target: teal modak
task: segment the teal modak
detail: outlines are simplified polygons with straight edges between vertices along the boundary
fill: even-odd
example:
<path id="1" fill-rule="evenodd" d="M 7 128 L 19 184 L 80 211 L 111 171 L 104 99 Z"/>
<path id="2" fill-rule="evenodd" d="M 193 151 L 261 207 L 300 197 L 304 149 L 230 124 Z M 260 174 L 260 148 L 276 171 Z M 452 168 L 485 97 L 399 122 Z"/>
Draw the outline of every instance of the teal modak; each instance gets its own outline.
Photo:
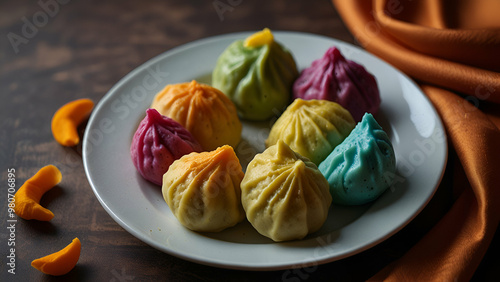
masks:
<path id="1" fill-rule="evenodd" d="M 232 100 L 236 106 L 240 117 L 247 120 L 266 120 L 273 116 L 278 116 L 287 106 L 291 102 L 293 81 L 298 77 L 298 72 L 294 58 L 288 50 L 275 41 L 269 29 L 265 29 L 252 35 L 245 40 L 237 40 L 227 47 L 219 57 L 212 75 L 212 86 L 220 90 Z"/>
<path id="2" fill-rule="evenodd" d="M 362 119 L 343 142 L 334 149 L 331 153 L 318 167 L 329 183 L 330 191 L 334 203 L 346 205 L 359 205 L 367 203 L 374 200 L 382 194 L 390 185 L 389 180 L 393 178 L 396 168 L 395 154 L 391 143 L 386 133 L 376 121 L 371 114 L 365 113 Z"/>

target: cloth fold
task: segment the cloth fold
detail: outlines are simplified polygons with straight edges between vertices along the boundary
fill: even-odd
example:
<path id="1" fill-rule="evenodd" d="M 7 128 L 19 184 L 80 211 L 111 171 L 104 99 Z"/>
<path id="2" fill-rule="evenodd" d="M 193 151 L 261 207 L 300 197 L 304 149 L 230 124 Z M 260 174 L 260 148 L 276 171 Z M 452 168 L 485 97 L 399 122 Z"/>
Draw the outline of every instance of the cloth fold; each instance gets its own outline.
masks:
<path id="1" fill-rule="evenodd" d="M 331 0 L 351 32 L 364 48 L 398 68 L 416 80 L 436 108 L 445 126 L 450 142 L 450 150 L 455 150 L 469 183 L 448 212 L 425 236 L 402 257 L 389 265 L 374 276 L 371 280 L 420 280 L 466 281 L 471 278 L 489 246 L 500 221 L 500 104 L 500 55 L 500 18 L 490 11 L 498 11 L 500 1 L 482 0 L 463 0 L 458 2 L 442 0 L 405 1 L 383 0 L 378 1 L 354 0 L 347 1 Z"/>
<path id="2" fill-rule="evenodd" d="M 384 18 L 390 16 L 385 13 L 376 11 L 369 1 L 346 1 L 332 0 L 336 5 L 337 9 L 350 31 L 365 48 L 372 53 L 382 58 L 415 79 L 436 85 L 484 100 L 500 103 L 500 73 L 468 65 L 438 57 L 429 56 L 409 48 L 388 32 L 387 26 L 392 26 L 403 23 L 394 18 L 387 20 L 382 24 L 373 16 L 377 14 L 385 14 Z M 465 32 L 449 37 L 456 41 L 463 37 L 462 41 L 466 41 L 475 35 L 474 31 Z M 487 53 L 490 48 L 483 48 L 479 43 L 475 45 L 476 50 L 470 55 Z M 437 37 L 446 38 L 438 35 L 440 29 L 427 29 L 428 38 Z M 499 55 L 489 57 L 493 65 L 493 69 L 498 68 L 500 64 L 498 60 Z M 498 35 L 500 30 L 492 29 L 489 33 Z M 493 48 L 500 46 L 500 42 L 496 41 Z M 385 1 L 375 1 L 374 5 L 379 2 L 385 3 Z M 398 3 L 406 3 L 412 1 L 401 1 Z"/>
<path id="3" fill-rule="evenodd" d="M 441 1 L 430 0 L 432 1 L 415 1 L 407 2 L 403 5 L 390 5 L 390 3 L 401 3 L 396 1 L 377 1 L 374 5 L 374 18 L 383 28 L 390 35 L 401 43 L 417 52 L 431 56 L 437 57 L 468 65 L 496 71 L 500 71 L 500 59 L 498 47 L 500 43 L 500 23 L 495 23 L 499 26 L 487 24 L 492 29 L 481 28 L 469 29 L 470 24 L 451 19 L 445 11 L 449 11 L 451 7 L 443 7 Z M 494 1 L 496 7 L 480 5 L 477 9 L 483 12 L 491 10 L 500 11 L 500 1 Z M 422 8 L 418 8 L 424 2 L 429 2 Z M 451 21 L 456 28 L 449 28 Z M 408 21 L 403 17 L 409 17 L 413 22 Z M 482 1 L 472 1 L 477 4 Z"/>

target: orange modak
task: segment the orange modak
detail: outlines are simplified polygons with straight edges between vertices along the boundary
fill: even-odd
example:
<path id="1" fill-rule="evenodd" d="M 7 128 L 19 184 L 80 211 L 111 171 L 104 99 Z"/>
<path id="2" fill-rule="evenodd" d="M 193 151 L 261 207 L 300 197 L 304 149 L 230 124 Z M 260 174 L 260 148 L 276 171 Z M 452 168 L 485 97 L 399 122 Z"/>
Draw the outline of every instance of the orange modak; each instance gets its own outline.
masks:
<path id="1" fill-rule="evenodd" d="M 186 155 L 175 161 L 164 175 L 162 190 L 163 196 L 169 207 L 180 223 L 191 230 L 203 232 L 216 232 L 232 226 L 243 220 L 245 216 L 241 202 L 241 192 L 240 184 L 244 176 L 240 163 L 232 147 L 225 145 L 211 152 L 193 153 Z"/>
<path id="2" fill-rule="evenodd" d="M 156 109 L 159 113 L 176 121 L 189 131 L 200 144 L 204 150 L 210 151 L 224 145 L 228 145 L 235 147 L 239 142 L 241 137 L 242 125 L 238 117 L 235 105 L 226 95 L 219 90 L 208 85 L 199 83 L 194 80 L 190 82 L 168 85 L 156 95 L 152 103 L 151 108 Z"/>

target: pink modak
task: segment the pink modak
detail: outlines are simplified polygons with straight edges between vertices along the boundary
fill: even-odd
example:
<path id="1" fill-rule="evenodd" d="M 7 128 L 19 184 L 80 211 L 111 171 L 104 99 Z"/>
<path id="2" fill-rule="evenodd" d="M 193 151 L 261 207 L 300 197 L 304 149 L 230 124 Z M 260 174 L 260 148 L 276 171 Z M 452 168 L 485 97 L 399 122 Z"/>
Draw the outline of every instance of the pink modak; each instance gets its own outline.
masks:
<path id="1" fill-rule="evenodd" d="M 158 185 L 162 185 L 162 178 L 172 163 L 186 154 L 193 152 L 201 152 L 202 148 L 192 135 L 181 125 L 172 119 L 161 115 L 156 109 L 147 109 L 146 116 L 141 122 L 133 137 L 131 148 L 131 154 L 134 165 L 140 174 L 147 180 Z"/>
<path id="2" fill-rule="evenodd" d="M 349 111 L 357 123 L 361 120 L 365 112 L 375 114 L 380 106 L 380 96 L 379 91 L 375 77 L 371 74 L 362 66 L 352 61 L 345 59 L 336 47 L 330 47 L 322 58 L 314 61 L 309 68 L 304 69 L 293 85 L 293 92 L 294 98 L 301 98 L 305 100 L 318 99 L 333 101 L 341 105 Z"/>

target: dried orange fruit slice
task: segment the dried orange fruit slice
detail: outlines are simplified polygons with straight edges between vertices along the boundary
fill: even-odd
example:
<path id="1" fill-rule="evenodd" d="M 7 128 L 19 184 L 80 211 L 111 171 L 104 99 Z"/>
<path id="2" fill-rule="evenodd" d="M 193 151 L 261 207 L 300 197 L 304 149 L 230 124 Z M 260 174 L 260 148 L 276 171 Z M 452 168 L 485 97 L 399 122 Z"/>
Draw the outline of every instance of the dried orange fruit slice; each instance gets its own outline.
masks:
<path id="1" fill-rule="evenodd" d="M 41 258 L 33 260 L 31 264 L 33 267 L 44 273 L 49 275 L 58 276 L 66 274 L 74 268 L 79 259 L 81 250 L 81 244 L 80 239 L 76 238 L 67 246 L 59 251 Z"/>
<path id="2" fill-rule="evenodd" d="M 53 165 L 47 165 L 39 170 L 36 174 L 24 183 L 15 194 L 15 203 L 14 212 L 21 218 L 29 220 L 34 219 L 42 221 L 50 221 L 55 215 L 49 210 L 43 207 L 39 203 L 41 198 L 46 192 L 59 183 L 62 179 L 62 175 L 58 168 Z"/>
<path id="3" fill-rule="evenodd" d="M 94 105 L 93 101 L 89 99 L 78 99 L 64 105 L 56 111 L 52 119 L 51 126 L 52 132 L 54 137 L 57 142 L 64 146 L 69 146 L 69 147 L 77 145 L 80 142 L 77 130 L 78 125 L 88 117 L 92 110 Z"/>

